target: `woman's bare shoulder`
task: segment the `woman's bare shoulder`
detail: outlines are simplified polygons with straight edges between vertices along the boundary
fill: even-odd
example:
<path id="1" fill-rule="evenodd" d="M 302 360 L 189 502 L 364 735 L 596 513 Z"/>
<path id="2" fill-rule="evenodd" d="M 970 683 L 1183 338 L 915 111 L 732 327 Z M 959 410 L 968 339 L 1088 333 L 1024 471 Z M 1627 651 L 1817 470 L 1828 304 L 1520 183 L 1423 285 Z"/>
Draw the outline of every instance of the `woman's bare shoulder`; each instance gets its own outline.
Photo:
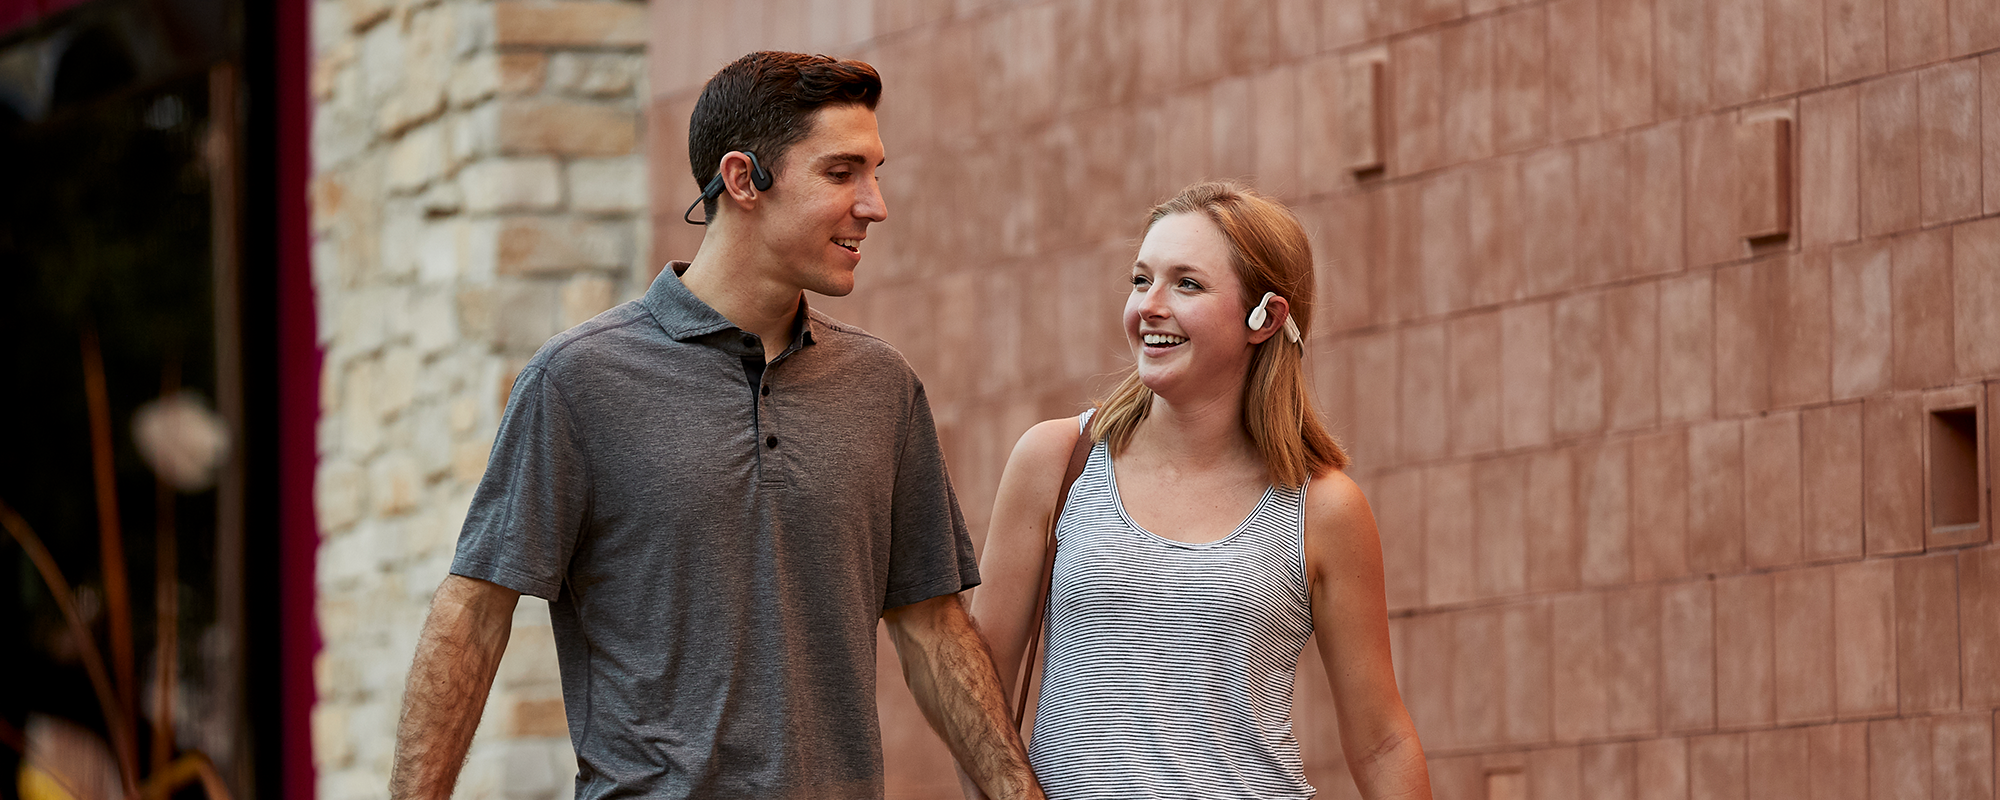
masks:
<path id="1" fill-rule="evenodd" d="M 1079 422 L 1077 417 L 1064 417 L 1043 421 L 1033 426 L 1020 437 L 1008 461 L 1008 471 L 1020 471 L 1034 482 L 1043 482 L 1035 479 L 1044 477 L 1051 483 L 1059 479 L 1079 438 Z"/>

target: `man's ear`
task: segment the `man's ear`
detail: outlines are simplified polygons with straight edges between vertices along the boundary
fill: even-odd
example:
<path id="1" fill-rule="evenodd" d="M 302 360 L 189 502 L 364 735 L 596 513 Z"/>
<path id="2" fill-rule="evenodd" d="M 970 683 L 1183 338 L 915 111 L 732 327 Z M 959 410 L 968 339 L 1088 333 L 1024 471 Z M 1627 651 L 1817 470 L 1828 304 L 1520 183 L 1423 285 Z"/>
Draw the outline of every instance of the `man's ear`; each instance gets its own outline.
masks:
<path id="1" fill-rule="evenodd" d="M 1253 331 L 1250 337 L 1251 344 L 1260 344 L 1280 332 L 1289 316 L 1289 303 L 1283 296 L 1274 296 L 1263 305 L 1267 315 L 1263 325 Z"/>
<path id="2" fill-rule="evenodd" d="M 755 206 L 758 193 L 752 178 L 753 165 L 751 159 L 741 151 L 731 151 L 723 156 L 719 165 L 719 175 L 724 179 L 724 188 L 720 200 L 733 203 L 743 210 L 749 210 Z"/>

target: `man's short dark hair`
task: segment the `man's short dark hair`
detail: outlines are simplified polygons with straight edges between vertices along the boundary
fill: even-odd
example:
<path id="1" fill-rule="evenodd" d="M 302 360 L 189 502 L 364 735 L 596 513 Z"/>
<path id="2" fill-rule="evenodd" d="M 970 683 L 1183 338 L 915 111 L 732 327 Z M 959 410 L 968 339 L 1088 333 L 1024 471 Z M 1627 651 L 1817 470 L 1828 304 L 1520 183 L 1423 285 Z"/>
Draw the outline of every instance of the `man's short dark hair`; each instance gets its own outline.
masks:
<path id="1" fill-rule="evenodd" d="M 716 175 L 721 157 L 734 150 L 753 151 L 761 165 L 775 175 L 791 147 L 812 133 L 812 115 L 822 107 L 835 104 L 859 104 L 874 110 L 881 93 L 880 77 L 872 66 L 862 61 L 778 51 L 761 51 L 748 54 L 720 70 L 708 81 L 691 115 L 688 139 L 690 166 L 698 188 L 705 186 Z M 705 204 L 705 213 L 713 218 L 718 200 L 712 197 Z"/>

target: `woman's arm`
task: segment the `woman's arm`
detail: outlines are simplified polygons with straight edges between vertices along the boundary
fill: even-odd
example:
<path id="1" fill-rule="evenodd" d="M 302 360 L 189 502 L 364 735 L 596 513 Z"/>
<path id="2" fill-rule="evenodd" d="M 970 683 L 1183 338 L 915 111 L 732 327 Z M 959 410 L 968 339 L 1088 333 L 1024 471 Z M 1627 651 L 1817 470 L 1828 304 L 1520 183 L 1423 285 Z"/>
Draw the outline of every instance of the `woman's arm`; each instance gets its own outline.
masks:
<path id="1" fill-rule="evenodd" d="M 1017 443 L 1001 476 L 980 561 L 981 585 L 973 591 L 972 616 L 990 646 L 1000 679 L 1011 705 L 1019 668 L 1027 644 L 1045 557 L 1045 539 L 1063 475 L 1078 435 L 1078 420 L 1072 417 L 1041 422 L 1025 433 Z"/>
<path id="2" fill-rule="evenodd" d="M 1396 684 L 1391 659 L 1380 542 L 1374 519 L 1362 492 L 1344 473 L 1336 470 L 1315 478 L 1307 495 L 1305 550 L 1318 648 L 1335 699 L 1342 747 L 1359 792 L 1370 800 L 1431 800 L 1425 757 Z"/>

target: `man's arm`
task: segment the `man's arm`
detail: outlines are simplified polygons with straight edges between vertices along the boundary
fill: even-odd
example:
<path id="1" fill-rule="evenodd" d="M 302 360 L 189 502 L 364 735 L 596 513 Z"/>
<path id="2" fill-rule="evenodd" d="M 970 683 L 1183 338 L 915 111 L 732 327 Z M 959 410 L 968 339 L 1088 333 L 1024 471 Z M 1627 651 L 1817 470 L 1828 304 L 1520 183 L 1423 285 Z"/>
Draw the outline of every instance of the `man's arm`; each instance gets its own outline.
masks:
<path id="1" fill-rule="evenodd" d="M 461 770 L 509 637 L 519 592 L 482 580 L 452 574 L 443 582 L 434 596 L 406 685 L 402 715 L 398 726 L 390 793 L 395 800 L 449 797 Z"/>
<path id="2" fill-rule="evenodd" d="M 1012 726 L 990 653 L 955 593 L 888 610 L 884 614 L 908 684 L 931 726 L 941 734 L 957 761 L 988 796 L 1005 800 L 1038 800 L 1044 797 L 1030 770 L 1019 734 Z"/>

